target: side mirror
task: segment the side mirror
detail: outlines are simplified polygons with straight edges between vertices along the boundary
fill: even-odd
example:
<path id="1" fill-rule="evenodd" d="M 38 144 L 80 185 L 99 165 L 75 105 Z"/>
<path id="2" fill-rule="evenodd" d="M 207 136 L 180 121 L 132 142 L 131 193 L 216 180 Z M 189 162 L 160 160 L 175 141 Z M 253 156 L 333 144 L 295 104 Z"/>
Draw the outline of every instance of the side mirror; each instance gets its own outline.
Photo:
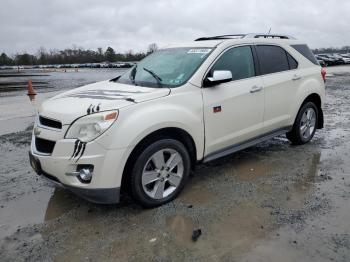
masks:
<path id="1" fill-rule="evenodd" d="M 207 77 L 205 80 L 205 86 L 213 86 L 218 84 L 232 81 L 232 75 L 231 71 L 225 70 L 215 70 L 212 75 L 212 77 Z"/>

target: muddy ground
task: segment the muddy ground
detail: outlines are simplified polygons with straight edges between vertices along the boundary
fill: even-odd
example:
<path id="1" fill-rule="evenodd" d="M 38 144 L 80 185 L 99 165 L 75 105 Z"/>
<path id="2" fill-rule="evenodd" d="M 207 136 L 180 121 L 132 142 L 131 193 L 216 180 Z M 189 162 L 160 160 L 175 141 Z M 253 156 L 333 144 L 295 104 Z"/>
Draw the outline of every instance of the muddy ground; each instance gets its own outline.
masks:
<path id="1" fill-rule="evenodd" d="M 292 146 L 283 136 L 216 161 L 198 166 L 185 189 L 178 199 L 164 206 L 149 210 L 143 209 L 126 197 L 119 206 L 106 206 L 89 203 L 62 189 L 57 189 L 36 175 L 29 166 L 27 153 L 29 149 L 30 129 L 0 136 L 0 261 L 217 261 L 350 261 L 350 80 L 350 70 L 344 70 L 328 78 L 325 111 L 325 128 L 317 132 L 312 142 L 303 146 Z M 195 243 L 191 239 L 193 229 L 201 229 L 202 234 Z"/>

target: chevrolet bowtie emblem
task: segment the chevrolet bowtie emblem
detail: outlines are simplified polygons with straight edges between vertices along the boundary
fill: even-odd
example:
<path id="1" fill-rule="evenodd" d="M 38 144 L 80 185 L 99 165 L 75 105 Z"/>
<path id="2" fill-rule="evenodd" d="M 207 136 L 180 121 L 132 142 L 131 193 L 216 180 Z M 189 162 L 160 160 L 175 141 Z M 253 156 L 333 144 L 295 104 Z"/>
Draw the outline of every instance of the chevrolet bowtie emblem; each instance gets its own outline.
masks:
<path id="1" fill-rule="evenodd" d="M 34 127 L 34 135 L 36 136 L 40 135 L 41 131 L 40 130 L 38 127 Z"/>

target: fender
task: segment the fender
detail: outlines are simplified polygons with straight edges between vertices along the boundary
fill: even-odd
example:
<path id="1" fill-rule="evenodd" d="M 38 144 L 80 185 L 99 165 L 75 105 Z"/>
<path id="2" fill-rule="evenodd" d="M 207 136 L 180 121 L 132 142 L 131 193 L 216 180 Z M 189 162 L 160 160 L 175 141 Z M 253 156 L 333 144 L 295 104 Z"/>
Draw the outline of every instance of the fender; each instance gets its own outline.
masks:
<path id="1" fill-rule="evenodd" d="M 306 98 L 312 94 L 316 94 L 320 97 L 321 101 L 321 108 L 323 108 L 325 92 L 324 84 L 322 79 L 315 79 L 314 77 L 305 79 L 304 81 L 300 86 L 297 91 L 295 98 L 295 103 L 293 103 L 294 107 L 292 109 L 291 116 L 292 116 L 291 120 L 291 124 L 293 124 L 298 113 L 300 108 L 305 100 Z"/>
<path id="2" fill-rule="evenodd" d="M 170 95 L 161 99 L 141 103 L 126 107 L 120 110 L 118 118 L 111 128 L 102 136 L 96 141 L 108 149 L 133 148 L 144 138 L 150 134 L 160 129 L 173 127 L 181 129 L 187 132 L 192 138 L 195 144 L 197 151 L 197 160 L 203 159 L 204 147 L 204 128 L 202 108 L 203 106 L 201 93 L 199 88 L 187 86 L 187 89 L 192 89 L 191 94 L 181 92 Z M 186 103 L 188 107 L 178 106 Z M 182 100 L 180 104 L 177 100 Z"/>

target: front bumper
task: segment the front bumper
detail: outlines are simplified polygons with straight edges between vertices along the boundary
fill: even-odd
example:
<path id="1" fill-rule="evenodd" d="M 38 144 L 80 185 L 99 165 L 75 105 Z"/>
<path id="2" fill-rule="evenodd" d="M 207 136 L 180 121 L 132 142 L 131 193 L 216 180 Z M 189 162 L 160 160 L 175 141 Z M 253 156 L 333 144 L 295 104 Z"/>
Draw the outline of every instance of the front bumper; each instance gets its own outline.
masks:
<path id="1" fill-rule="evenodd" d="M 35 172 L 39 175 L 44 177 L 55 185 L 69 190 L 75 194 L 89 201 L 94 203 L 105 204 L 112 204 L 119 203 L 120 197 L 120 187 L 112 188 L 87 188 L 77 187 L 69 185 L 63 183 L 56 177 L 52 175 L 47 173 L 42 169 L 40 159 L 29 152 L 30 163 Z"/>

